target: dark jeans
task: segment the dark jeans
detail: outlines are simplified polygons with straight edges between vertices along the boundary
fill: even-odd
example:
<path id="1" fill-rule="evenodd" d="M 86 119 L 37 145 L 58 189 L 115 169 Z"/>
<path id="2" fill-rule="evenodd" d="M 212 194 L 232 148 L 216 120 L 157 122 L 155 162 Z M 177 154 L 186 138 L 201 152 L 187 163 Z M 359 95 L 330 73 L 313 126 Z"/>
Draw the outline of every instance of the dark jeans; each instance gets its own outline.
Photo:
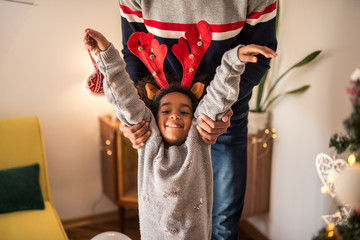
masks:
<path id="1" fill-rule="evenodd" d="M 213 207 L 212 218 L 212 239 L 217 240 L 224 239 L 229 240 L 231 239 L 238 240 L 238 228 L 241 215 L 243 208 L 246 185 L 247 161 L 247 116 L 241 119 L 231 121 L 231 125 L 228 129 L 227 132 L 218 137 L 216 144 L 212 145 L 211 152 L 214 177 Z"/>

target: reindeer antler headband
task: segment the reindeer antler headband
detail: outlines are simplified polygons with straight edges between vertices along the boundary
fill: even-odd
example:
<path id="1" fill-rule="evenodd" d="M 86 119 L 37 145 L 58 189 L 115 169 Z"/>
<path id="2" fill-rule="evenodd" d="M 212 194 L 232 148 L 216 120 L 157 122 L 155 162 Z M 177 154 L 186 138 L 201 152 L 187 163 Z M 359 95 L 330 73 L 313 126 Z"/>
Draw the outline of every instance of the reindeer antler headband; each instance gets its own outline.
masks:
<path id="1" fill-rule="evenodd" d="M 211 43 L 212 37 L 210 26 L 204 21 L 200 21 L 190 30 L 185 32 L 185 37 L 180 37 L 178 44 L 176 44 L 171 48 L 174 54 L 182 64 L 183 70 L 183 75 L 181 85 L 190 88 L 197 69 L 203 56 Z M 167 48 L 165 44 L 160 45 L 158 41 L 154 39 L 154 35 L 150 33 L 136 32 L 131 35 L 128 41 L 128 47 L 132 53 L 138 57 L 146 66 L 150 71 L 160 88 L 165 88 L 168 84 L 164 72 L 164 60 L 167 52 Z M 204 87 L 200 87 L 201 94 L 198 92 L 194 94 L 199 98 L 202 94 Z M 147 92 L 154 88 L 147 87 Z M 148 96 L 155 96 L 156 94 L 148 94 Z M 189 45 L 191 52 L 190 51 L 189 53 Z"/>

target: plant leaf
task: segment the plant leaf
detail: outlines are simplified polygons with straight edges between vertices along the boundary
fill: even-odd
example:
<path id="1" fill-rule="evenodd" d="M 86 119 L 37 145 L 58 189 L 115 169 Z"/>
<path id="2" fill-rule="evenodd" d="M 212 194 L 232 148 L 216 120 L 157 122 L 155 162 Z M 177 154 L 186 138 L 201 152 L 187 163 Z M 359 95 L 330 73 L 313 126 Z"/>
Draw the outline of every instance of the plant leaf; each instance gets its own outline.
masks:
<path id="1" fill-rule="evenodd" d="M 281 96 L 284 95 L 288 95 L 299 94 L 306 91 L 309 87 L 310 89 L 310 85 L 305 85 L 303 86 L 298 88 L 290 91 L 288 91 L 284 93 L 279 94 L 270 100 L 264 108 L 263 111 L 266 111 L 271 104 Z"/>
<path id="2" fill-rule="evenodd" d="M 264 113 L 272 103 L 282 95 L 284 94 L 278 94 L 278 95 L 274 97 L 269 101 L 268 102 L 264 108 L 263 109 Z"/>
<path id="3" fill-rule="evenodd" d="M 300 67 L 310 62 L 316 58 L 321 52 L 321 50 L 317 50 L 319 51 L 315 51 L 306 56 L 306 57 L 291 67 L 292 68 Z"/>
<path id="4" fill-rule="evenodd" d="M 261 102 L 264 89 L 264 87 L 268 73 L 268 71 L 267 71 L 261 80 L 258 86 L 257 91 L 257 96 L 255 108 L 255 112 L 260 112 L 262 111 L 261 106 Z"/>
<path id="5" fill-rule="evenodd" d="M 310 85 L 305 85 L 303 86 L 298 88 L 290 91 L 285 92 L 284 94 L 287 95 L 298 94 L 304 92 L 309 88 L 310 88 Z"/>
<path id="6" fill-rule="evenodd" d="M 309 63 L 317 57 L 321 52 L 321 50 L 318 50 L 311 53 L 304 58 L 300 61 L 289 68 L 281 75 L 280 76 L 274 83 L 270 89 L 265 99 L 265 103 L 268 100 L 272 92 L 281 79 L 289 72 L 293 69 L 299 67 L 300 67 L 308 63 Z"/>

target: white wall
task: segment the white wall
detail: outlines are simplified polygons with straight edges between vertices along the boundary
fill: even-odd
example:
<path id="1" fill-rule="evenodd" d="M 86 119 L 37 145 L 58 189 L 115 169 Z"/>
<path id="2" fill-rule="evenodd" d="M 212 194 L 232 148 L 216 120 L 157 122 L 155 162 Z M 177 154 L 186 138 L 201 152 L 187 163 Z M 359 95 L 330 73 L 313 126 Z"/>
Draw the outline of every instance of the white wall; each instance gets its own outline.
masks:
<path id="1" fill-rule="evenodd" d="M 323 51 L 318 59 L 310 65 L 296 70 L 283 80 L 281 90 L 287 90 L 305 84 L 310 84 L 311 88 L 305 94 L 285 98 L 272 108 L 272 124 L 277 130 L 278 137 L 274 145 L 271 186 L 271 192 L 270 213 L 263 216 L 251 218 L 251 222 L 260 228 L 272 240 L 297 240 L 310 239 L 325 225 L 320 216 L 324 214 L 335 214 L 336 202 L 328 195 L 321 195 L 320 190 L 322 185 L 315 168 L 315 159 L 317 154 L 323 152 L 332 155 L 334 150 L 328 147 L 331 135 L 336 132 L 340 133 L 345 131 L 342 122 L 351 113 L 351 105 L 347 97 L 345 89 L 350 79 L 350 75 L 360 63 L 360 33 L 359 29 L 360 19 L 360 0 L 305 0 L 301 1 L 291 0 L 282 0 L 281 9 L 278 55 L 278 65 L 280 73 L 312 51 L 319 49 Z"/>
<path id="2" fill-rule="evenodd" d="M 82 86 L 84 77 L 92 70 L 92 64 L 83 43 L 83 32 L 86 27 L 92 27 L 102 31 L 119 48 L 121 44 L 120 20 L 119 9 L 117 0 L 108 1 L 86 0 L 67 1 L 61 0 L 35 0 L 36 6 L 25 5 L 0 1 L 1 32 L 0 71 L 1 78 L 0 85 L 1 92 L 0 97 L 0 117 L 11 117 L 29 115 L 37 115 L 42 123 L 47 156 L 51 189 L 54 203 L 62 220 L 86 216 L 97 213 L 115 210 L 116 208 L 106 197 L 102 197 L 101 178 L 99 152 L 99 138 L 98 115 L 112 113 L 112 108 L 103 97 L 95 97 L 87 93 Z"/>
<path id="3" fill-rule="evenodd" d="M 42 122 L 48 161 L 50 180 L 53 199 L 61 218 L 65 220 L 113 210 L 117 209 L 106 197 L 102 197 L 99 152 L 99 132 L 97 116 L 112 112 L 112 108 L 104 99 L 91 96 L 83 90 L 82 81 L 91 68 L 91 62 L 83 46 L 82 39 L 84 27 L 92 27 L 102 31 L 120 49 L 120 19 L 117 0 L 108 1 L 84 0 L 67 1 L 61 0 L 35 0 L 35 7 L 0 1 L 0 34 L 1 38 L 0 51 L 0 104 L 0 117 L 10 117 L 28 115 L 37 115 Z M 324 224 L 319 215 L 330 213 L 336 205 L 329 196 L 320 194 L 321 183 L 315 169 L 315 157 L 319 152 L 333 153 L 327 146 L 331 134 L 343 131 L 342 122 L 352 111 L 345 90 L 351 73 L 360 62 L 359 42 L 360 0 L 305 0 L 301 1 L 283 0 L 279 41 L 279 63 L 278 67 L 280 72 L 312 51 L 318 49 L 324 50 L 320 58 L 312 64 L 296 71 L 283 80 L 287 88 L 297 86 L 301 83 L 311 83 L 311 88 L 303 95 L 286 98 L 273 108 L 273 126 L 278 130 L 278 138 L 275 143 L 273 157 L 270 212 L 263 216 L 252 218 L 251 221 L 273 240 L 297 240 L 310 239 Z"/>

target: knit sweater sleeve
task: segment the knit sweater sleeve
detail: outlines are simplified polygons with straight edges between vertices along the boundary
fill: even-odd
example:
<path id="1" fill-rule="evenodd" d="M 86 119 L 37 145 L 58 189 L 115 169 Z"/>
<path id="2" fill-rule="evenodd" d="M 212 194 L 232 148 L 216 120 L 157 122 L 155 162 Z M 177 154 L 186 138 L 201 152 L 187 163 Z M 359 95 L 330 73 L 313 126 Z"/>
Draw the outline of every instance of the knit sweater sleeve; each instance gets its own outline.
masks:
<path id="1" fill-rule="evenodd" d="M 111 46 L 105 51 L 98 53 L 97 55 L 99 59 L 99 69 L 104 75 L 104 92 L 107 99 L 115 108 L 120 121 L 127 125 L 135 125 L 143 120 L 150 121 L 151 115 L 151 111 L 146 107 L 144 103 L 139 97 L 136 89 L 128 74 L 125 69 L 125 62 L 121 58 L 119 53 L 111 43 Z"/>
<path id="2" fill-rule="evenodd" d="M 220 120 L 221 118 L 230 108 L 236 101 L 238 97 L 240 89 L 240 75 L 244 72 L 245 64 L 239 60 L 238 55 L 238 47 L 237 47 L 226 52 L 222 58 L 221 65 L 216 69 L 216 73 L 213 80 L 207 88 L 206 91 L 206 95 L 202 99 L 199 104 L 194 115 L 197 119 L 202 113 L 210 118 L 215 121 Z"/>

